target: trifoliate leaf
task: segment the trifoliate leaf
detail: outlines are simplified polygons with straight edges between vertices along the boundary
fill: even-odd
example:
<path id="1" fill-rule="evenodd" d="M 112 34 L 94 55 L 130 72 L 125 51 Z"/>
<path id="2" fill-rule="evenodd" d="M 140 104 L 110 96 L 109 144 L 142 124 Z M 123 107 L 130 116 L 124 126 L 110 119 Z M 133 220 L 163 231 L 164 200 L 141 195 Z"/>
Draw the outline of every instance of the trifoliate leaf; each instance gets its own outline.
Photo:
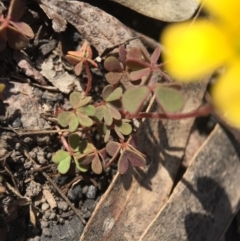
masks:
<path id="1" fill-rule="evenodd" d="M 122 101 L 123 105 L 126 110 L 132 114 L 133 114 L 137 113 L 142 106 L 144 102 L 148 96 L 150 92 L 150 91 L 147 86 L 141 86 L 136 88 L 128 90 L 127 90 L 123 96 Z"/>
<path id="2" fill-rule="evenodd" d="M 175 112 L 181 110 L 184 105 L 184 99 L 182 95 L 179 91 L 176 90 L 171 88 L 163 87 L 159 85 L 155 90 L 156 99 L 160 106 L 164 108 L 164 110 L 170 113 Z"/>

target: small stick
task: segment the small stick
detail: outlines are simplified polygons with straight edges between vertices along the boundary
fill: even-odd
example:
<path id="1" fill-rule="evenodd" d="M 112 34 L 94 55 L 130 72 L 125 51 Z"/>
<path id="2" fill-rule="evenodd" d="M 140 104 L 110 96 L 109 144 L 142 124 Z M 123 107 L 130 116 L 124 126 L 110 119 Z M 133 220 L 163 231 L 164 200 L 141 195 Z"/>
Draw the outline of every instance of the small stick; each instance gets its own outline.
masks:
<path id="1" fill-rule="evenodd" d="M 58 187 L 48 175 L 44 172 L 41 173 L 44 175 L 44 176 L 51 184 L 58 192 L 61 196 L 67 203 L 79 218 L 83 223 L 84 225 L 86 222 L 80 214 L 79 212 L 68 199 L 61 191 Z"/>

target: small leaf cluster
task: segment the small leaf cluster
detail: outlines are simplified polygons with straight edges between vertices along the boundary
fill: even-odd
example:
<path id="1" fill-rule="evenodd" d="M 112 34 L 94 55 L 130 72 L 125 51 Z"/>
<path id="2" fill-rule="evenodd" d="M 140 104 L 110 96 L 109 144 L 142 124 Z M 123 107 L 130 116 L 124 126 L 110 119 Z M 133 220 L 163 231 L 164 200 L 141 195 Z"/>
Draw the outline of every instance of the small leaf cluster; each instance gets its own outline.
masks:
<path id="1" fill-rule="evenodd" d="M 138 118 L 144 105 L 148 100 L 150 96 L 155 96 L 156 100 L 165 114 L 178 112 L 183 106 L 184 102 L 183 97 L 179 91 L 179 85 L 173 83 L 169 77 L 161 70 L 162 64 L 158 64 L 158 60 L 160 55 L 160 49 L 156 48 L 151 56 L 150 56 L 145 48 L 131 48 L 127 51 L 122 44 L 118 49 L 118 53 L 107 57 L 104 62 L 104 66 L 108 72 L 105 77 L 108 83 L 102 90 L 101 100 L 94 102 L 91 96 L 86 96 L 90 89 L 83 94 L 76 91 L 72 92 L 69 97 L 71 108 L 67 110 L 61 110 L 57 117 L 59 125 L 63 127 L 68 127 L 70 132 L 68 139 L 64 145 L 66 150 L 60 150 L 53 156 L 53 160 L 58 166 L 59 173 L 66 174 L 74 162 L 76 168 L 82 172 L 86 172 L 90 166 L 94 173 L 99 174 L 111 164 L 114 160 L 118 160 L 118 169 L 121 174 L 126 174 L 130 164 L 137 167 L 143 167 L 145 164 L 145 156 L 137 150 L 136 143 L 133 139 L 134 129 L 132 123 L 132 118 Z M 88 50 L 89 45 L 83 46 L 80 55 L 87 61 L 88 56 L 92 57 Z M 103 149 L 98 150 L 99 143 L 94 143 L 91 136 L 96 135 L 96 131 L 99 134 Z M 167 79 L 168 83 L 163 83 L 156 79 L 155 73 Z M 77 66 L 78 72 L 81 72 L 81 65 Z M 78 134 L 81 133 L 81 138 Z"/>
<path id="2" fill-rule="evenodd" d="M 95 115 L 96 110 L 94 106 L 89 104 L 89 103 L 92 99 L 91 97 L 87 97 L 83 98 L 81 93 L 79 92 L 72 92 L 70 95 L 70 103 L 72 107 L 72 110 L 66 111 L 62 111 L 58 116 L 58 122 L 62 127 L 66 127 L 69 126 L 69 130 L 72 132 L 76 131 L 79 125 L 86 127 L 89 127 L 93 125 L 93 121 L 90 117 Z"/>
<path id="3" fill-rule="evenodd" d="M 180 92 L 178 91 L 179 85 L 173 83 L 169 76 L 161 70 L 164 63 L 158 64 L 158 60 L 160 56 L 160 47 L 157 47 L 150 57 L 147 51 L 144 47 L 137 48 L 137 47 L 130 48 L 127 52 L 123 45 L 118 48 L 118 56 L 110 56 L 104 61 L 104 66 L 108 72 L 105 76 L 108 82 L 117 85 L 121 82 L 125 84 L 128 82 L 133 83 L 138 81 L 139 85 L 133 86 L 124 93 L 122 97 L 122 102 L 123 108 L 131 114 L 137 114 L 141 109 L 144 103 L 152 93 L 156 96 L 156 99 L 164 113 L 173 113 L 181 109 L 184 104 L 184 99 Z M 159 82 L 156 78 L 155 73 L 166 79 L 169 83 L 157 83 Z"/>
<path id="4" fill-rule="evenodd" d="M 62 174 L 63 174 L 67 173 L 70 168 L 72 162 L 74 161 L 76 165 L 76 166 L 81 172 L 85 172 L 87 171 L 90 164 L 92 169 L 94 173 L 99 174 L 101 173 L 103 169 L 102 162 L 105 158 L 105 149 L 103 149 L 99 151 L 92 145 L 94 144 L 89 143 L 86 141 L 81 141 L 79 135 L 75 133 L 72 133 L 68 138 L 68 142 L 70 149 L 70 151 L 59 150 L 53 155 L 52 159 L 54 163 L 58 164 L 58 171 Z"/>
<path id="5" fill-rule="evenodd" d="M 25 1 L 23 0 L 12 0 L 10 4 L 8 12 L 5 18 L 3 14 L 0 17 L 0 51 L 3 51 L 6 47 L 7 42 L 11 48 L 16 49 L 20 49 L 26 47 L 28 44 L 29 38 L 33 38 L 34 34 L 31 28 L 28 24 L 19 21 L 23 15 L 25 10 Z"/>

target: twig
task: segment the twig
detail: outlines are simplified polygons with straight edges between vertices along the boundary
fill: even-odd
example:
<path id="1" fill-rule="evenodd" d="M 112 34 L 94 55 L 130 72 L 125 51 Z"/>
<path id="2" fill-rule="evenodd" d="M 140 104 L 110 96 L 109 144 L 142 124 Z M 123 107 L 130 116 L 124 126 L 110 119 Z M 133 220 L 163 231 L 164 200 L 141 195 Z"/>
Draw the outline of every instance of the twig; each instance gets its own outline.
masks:
<path id="1" fill-rule="evenodd" d="M 84 225 L 86 222 L 80 214 L 79 212 L 68 199 L 62 192 L 58 187 L 48 175 L 44 172 L 41 173 L 44 175 L 44 176 L 51 184 L 58 192 L 61 196 L 67 203 L 79 218 L 83 223 Z"/>

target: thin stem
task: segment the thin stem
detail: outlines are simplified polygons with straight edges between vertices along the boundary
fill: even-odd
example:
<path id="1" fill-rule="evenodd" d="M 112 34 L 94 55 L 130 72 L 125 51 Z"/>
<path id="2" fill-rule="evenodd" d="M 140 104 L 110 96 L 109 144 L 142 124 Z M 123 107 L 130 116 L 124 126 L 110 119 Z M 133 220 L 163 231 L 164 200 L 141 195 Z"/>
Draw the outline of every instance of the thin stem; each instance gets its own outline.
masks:
<path id="1" fill-rule="evenodd" d="M 85 92 L 85 96 L 84 98 L 87 96 L 91 89 L 92 85 L 92 77 L 88 63 L 85 61 L 84 64 L 88 79 L 87 86 Z"/>
<path id="2" fill-rule="evenodd" d="M 56 125 L 56 129 L 60 131 L 58 133 L 59 135 L 61 140 L 65 148 L 71 156 L 73 156 L 73 152 L 69 146 L 64 136 L 63 136 L 61 131 L 59 127 L 57 126 Z"/>
<path id="3" fill-rule="evenodd" d="M 166 119 L 177 120 L 196 117 L 203 116 L 205 116 L 209 114 L 213 111 L 213 107 L 211 104 L 207 103 L 199 108 L 198 110 L 190 111 L 192 112 L 174 114 L 158 113 L 150 113 L 142 112 L 138 113 L 135 115 L 128 114 L 127 113 L 126 118 L 132 119 L 135 118 L 139 119 L 143 118 L 162 119 Z"/>

